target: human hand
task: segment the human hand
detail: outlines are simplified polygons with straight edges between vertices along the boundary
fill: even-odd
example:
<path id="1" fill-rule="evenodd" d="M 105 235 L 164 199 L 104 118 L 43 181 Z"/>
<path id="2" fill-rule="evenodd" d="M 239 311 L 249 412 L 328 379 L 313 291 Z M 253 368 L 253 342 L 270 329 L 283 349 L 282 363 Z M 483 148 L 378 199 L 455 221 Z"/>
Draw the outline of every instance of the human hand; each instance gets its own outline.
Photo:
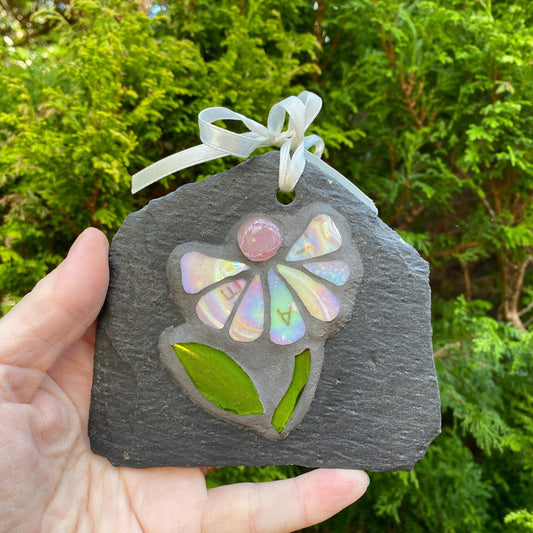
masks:
<path id="1" fill-rule="evenodd" d="M 104 300 L 108 281 L 107 240 L 101 232 L 90 228 L 80 236 L 61 265 L 44 279 L 0 321 L 0 530 L 13 533 L 36 532 L 187 532 L 267 532 L 292 531 L 324 520 L 359 498 L 367 488 L 368 478 L 364 472 L 345 470 L 316 470 L 293 479 L 266 483 L 233 485 L 207 490 L 202 469 L 176 468 L 134 469 L 113 467 L 107 460 L 91 453 L 88 435 L 88 420 L 94 351 L 95 320 Z"/>

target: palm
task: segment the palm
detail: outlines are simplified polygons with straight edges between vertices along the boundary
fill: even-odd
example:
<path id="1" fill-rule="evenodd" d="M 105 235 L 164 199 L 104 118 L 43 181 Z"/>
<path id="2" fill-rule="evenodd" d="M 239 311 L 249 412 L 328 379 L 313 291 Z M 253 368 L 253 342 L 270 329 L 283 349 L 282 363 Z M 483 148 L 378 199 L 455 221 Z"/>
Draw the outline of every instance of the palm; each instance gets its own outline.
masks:
<path id="1" fill-rule="evenodd" d="M 367 487 L 364 474 L 347 471 L 317 471 L 292 480 L 258 485 L 241 484 L 207 491 L 201 469 L 165 468 L 141 470 L 114 467 L 106 460 L 91 453 L 87 433 L 94 346 L 95 317 L 102 303 L 107 285 L 106 246 L 100 233 L 91 231 L 86 233 L 65 262 L 0 322 L 0 505 L 0 530 L 17 532 L 98 531 L 158 532 L 195 531 L 291 531 L 324 519 L 359 497 Z"/>

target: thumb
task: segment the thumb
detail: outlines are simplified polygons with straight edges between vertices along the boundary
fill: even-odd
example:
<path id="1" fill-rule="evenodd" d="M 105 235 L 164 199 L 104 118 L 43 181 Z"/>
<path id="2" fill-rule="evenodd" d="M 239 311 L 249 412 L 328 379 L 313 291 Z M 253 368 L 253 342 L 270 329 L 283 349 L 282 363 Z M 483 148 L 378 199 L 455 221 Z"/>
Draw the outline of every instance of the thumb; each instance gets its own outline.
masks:
<path id="1" fill-rule="evenodd" d="M 209 500 L 204 519 L 207 531 L 217 531 L 217 533 L 254 531 L 262 533 L 287 532 L 294 531 L 321 522 L 332 516 L 361 497 L 368 487 L 369 479 L 365 472 L 352 470 L 336 470 L 318 469 L 292 479 L 257 484 L 245 483 L 216 488 L 209 491 Z"/>
<path id="2" fill-rule="evenodd" d="M 102 232 L 90 227 L 82 233 L 73 245 L 66 259 L 52 272 L 38 283 L 31 293 L 27 295 L 0 321 L 0 365 L 14 370 L 13 375 L 21 374 L 17 370 L 24 369 L 28 371 L 25 380 L 25 389 L 37 388 L 42 378 L 42 373 L 46 372 L 64 350 L 83 335 L 89 326 L 95 319 L 104 301 L 108 282 L 107 239 Z M 9 383 L 9 370 L 3 377 Z M 19 382 L 14 388 L 21 387 Z"/>

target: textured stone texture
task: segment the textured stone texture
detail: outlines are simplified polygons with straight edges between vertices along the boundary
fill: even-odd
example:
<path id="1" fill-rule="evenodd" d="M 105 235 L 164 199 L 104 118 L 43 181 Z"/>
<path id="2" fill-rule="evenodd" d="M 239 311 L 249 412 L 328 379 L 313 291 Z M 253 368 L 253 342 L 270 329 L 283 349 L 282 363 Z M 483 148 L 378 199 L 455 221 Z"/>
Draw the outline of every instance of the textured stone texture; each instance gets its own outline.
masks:
<path id="1" fill-rule="evenodd" d="M 295 202 L 287 206 L 276 203 L 278 154 L 274 152 L 250 160 L 229 171 L 198 184 L 187 185 L 129 216 L 114 238 L 110 252 L 111 279 L 107 300 L 99 318 L 89 430 L 93 451 L 110 459 L 113 464 L 140 467 L 169 465 L 196 466 L 295 464 L 311 467 L 361 468 L 375 471 L 410 469 L 424 454 L 427 447 L 440 431 L 440 401 L 432 356 L 428 267 L 417 252 L 339 185 L 331 182 L 309 164 L 297 186 Z M 193 403 L 162 364 L 157 344 L 162 331 L 184 322 L 170 294 L 166 270 L 169 255 L 177 245 L 196 241 L 214 245 L 223 243 L 229 230 L 248 212 L 296 213 L 312 202 L 327 202 L 347 219 L 353 230 L 353 241 L 364 265 L 351 322 L 325 344 L 325 359 L 315 396 L 304 419 L 284 441 L 271 441 L 251 431 L 216 418 Z"/>

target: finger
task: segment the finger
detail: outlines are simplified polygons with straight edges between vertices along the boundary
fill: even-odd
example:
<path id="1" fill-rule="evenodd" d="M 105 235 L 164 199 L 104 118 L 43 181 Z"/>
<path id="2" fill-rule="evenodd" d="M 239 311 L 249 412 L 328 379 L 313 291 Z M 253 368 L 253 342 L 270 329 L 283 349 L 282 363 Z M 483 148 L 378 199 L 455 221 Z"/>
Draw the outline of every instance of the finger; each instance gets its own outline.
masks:
<path id="1" fill-rule="evenodd" d="M 56 269 L 37 284 L 33 291 L 23 298 L 0 322 L 0 364 L 42 372 L 46 372 L 62 352 L 69 346 L 82 337 L 99 312 L 105 296 L 108 280 L 108 270 L 107 261 L 108 245 L 106 237 L 98 230 L 91 228 L 81 234 L 72 247 L 67 257 Z"/>
<path id="2" fill-rule="evenodd" d="M 369 479 L 365 472 L 350 470 L 331 470 L 319 469 L 292 479 L 266 483 L 248 484 L 239 484 L 216 488 L 209 491 L 209 498 L 204 521 L 206 531 L 228 532 L 234 533 L 252 531 L 259 533 L 289 532 L 313 525 L 327 519 L 358 499 L 364 494 L 369 483 Z"/>

